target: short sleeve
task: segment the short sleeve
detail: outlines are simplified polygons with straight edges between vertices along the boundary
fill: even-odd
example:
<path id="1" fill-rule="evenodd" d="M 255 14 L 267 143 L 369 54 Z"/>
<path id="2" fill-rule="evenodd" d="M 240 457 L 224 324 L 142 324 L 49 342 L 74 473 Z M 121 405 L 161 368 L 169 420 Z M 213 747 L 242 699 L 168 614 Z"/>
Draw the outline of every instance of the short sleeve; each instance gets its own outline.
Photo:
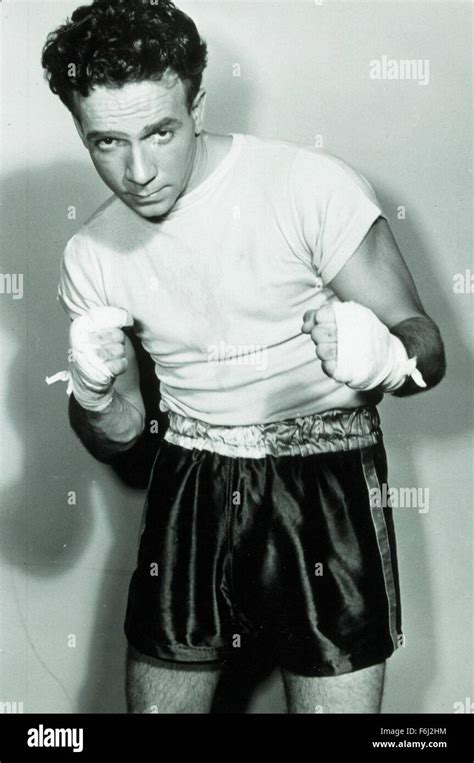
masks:
<path id="1" fill-rule="evenodd" d="M 57 293 L 57 299 L 72 320 L 92 308 L 107 305 L 107 301 L 103 285 L 102 274 L 97 260 L 90 251 L 85 238 L 78 233 L 70 239 L 65 248 L 60 268 L 60 275 Z"/>
<path id="2" fill-rule="evenodd" d="M 295 158 L 290 177 L 290 193 L 299 233 L 309 254 L 313 268 L 326 284 L 331 282 L 358 248 L 373 224 L 381 216 L 386 217 L 372 187 L 365 177 L 339 158 L 325 152 L 301 149 Z"/>

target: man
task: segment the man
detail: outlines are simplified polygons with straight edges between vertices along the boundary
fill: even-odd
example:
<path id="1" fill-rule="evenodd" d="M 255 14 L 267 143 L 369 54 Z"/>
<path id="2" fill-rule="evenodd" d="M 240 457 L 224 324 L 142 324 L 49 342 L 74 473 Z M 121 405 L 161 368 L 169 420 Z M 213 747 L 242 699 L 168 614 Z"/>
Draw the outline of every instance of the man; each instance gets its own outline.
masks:
<path id="1" fill-rule="evenodd" d="M 240 134 L 216 135 L 203 131 L 205 92 L 201 86 L 207 51 L 192 21 L 167 0 L 156 2 L 98 0 L 76 10 L 69 21 L 50 35 L 42 55 L 51 88 L 67 106 L 98 173 L 114 194 L 68 242 L 62 262 L 59 298 L 71 318 L 69 383 L 71 423 L 89 450 L 104 461 L 129 450 L 143 434 L 145 417 L 133 347 L 123 328 L 130 326 L 154 361 L 169 426 L 156 456 L 148 489 L 136 569 L 131 580 L 125 626 L 128 641 L 127 692 L 129 712 L 208 712 L 222 666 L 238 657 L 257 660 L 260 652 L 270 653 L 283 675 L 289 712 L 379 712 L 385 662 L 402 640 L 395 539 L 390 508 L 371 505 L 371 491 L 387 480 L 387 466 L 376 406 L 386 392 L 402 397 L 435 387 L 445 373 L 444 350 L 438 329 L 424 311 L 413 282 L 370 184 L 341 160 L 321 151 Z"/>

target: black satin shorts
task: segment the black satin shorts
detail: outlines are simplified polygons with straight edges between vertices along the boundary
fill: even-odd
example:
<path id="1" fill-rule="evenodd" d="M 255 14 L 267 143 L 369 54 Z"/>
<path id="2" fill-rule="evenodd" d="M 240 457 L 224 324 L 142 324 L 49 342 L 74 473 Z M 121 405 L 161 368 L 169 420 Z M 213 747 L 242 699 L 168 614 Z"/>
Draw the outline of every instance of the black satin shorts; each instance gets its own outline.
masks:
<path id="1" fill-rule="evenodd" d="M 208 450 L 204 443 L 193 449 L 164 440 L 160 446 L 149 483 L 140 536 L 137 565 L 130 584 L 124 632 L 130 644 L 142 654 L 177 663 L 223 664 L 271 655 L 275 666 L 306 676 L 327 676 L 354 671 L 386 660 L 403 641 L 395 538 L 391 509 L 373 506 L 371 490 L 388 481 L 386 456 L 376 413 L 371 412 L 370 438 L 358 438 L 331 412 L 339 433 L 320 447 L 313 453 L 296 441 L 304 428 L 299 427 L 295 441 L 305 455 L 271 455 L 258 458 L 225 455 Z"/>

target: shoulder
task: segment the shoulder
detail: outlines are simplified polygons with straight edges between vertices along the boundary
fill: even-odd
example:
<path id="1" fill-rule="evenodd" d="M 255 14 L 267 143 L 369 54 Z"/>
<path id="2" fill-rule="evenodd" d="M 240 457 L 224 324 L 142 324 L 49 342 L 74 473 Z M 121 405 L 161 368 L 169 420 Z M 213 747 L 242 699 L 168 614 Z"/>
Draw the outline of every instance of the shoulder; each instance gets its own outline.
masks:
<path id="1" fill-rule="evenodd" d="M 308 163 L 315 166 L 320 166 L 328 169 L 353 171 L 349 164 L 341 158 L 323 149 L 313 147 L 308 145 L 275 138 L 264 138 L 250 134 L 238 133 L 237 138 L 241 141 L 248 153 L 252 152 L 266 157 L 275 156 L 287 157 L 295 161 L 297 160 L 303 164 Z"/>
<path id="2" fill-rule="evenodd" d="M 81 238 L 89 241 L 100 240 L 106 245 L 113 236 L 114 232 L 121 226 L 124 216 L 128 217 L 127 213 L 128 209 L 124 203 L 116 196 L 112 195 L 101 205 L 94 212 L 83 224 L 76 234 Z"/>
<path id="3" fill-rule="evenodd" d="M 300 184 L 305 185 L 305 181 L 322 192 L 332 193 L 342 191 L 359 195 L 361 191 L 371 199 L 375 201 L 375 194 L 372 186 L 363 173 L 347 161 L 339 156 L 325 150 L 303 146 L 299 146 L 297 151 L 292 169 L 292 180 L 296 185 Z"/>
<path id="4" fill-rule="evenodd" d="M 267 197 L 275 200 L 281 199 L 284 203 L 288 203 L 288 192 L 290 188 L 291 177 L 296 158 L 300 150 L 298 145 L 284 140 L 269 138 L 264 138 L 249 134 L 236 134 L 240 144 L 239 162 L 243 180 L 246 184 L 251 184 L 262 189 Z"/>
<path id="5" fill-rule="evenodd" d="M 97 231 L 102 229 L 115 217 L 117 210 L 117 206 L 118 198 L 115 196 L 110 197 L 92 213 L 69 240 L 66 245 L 66 250 L 71 257 L 82 251 L 87 251 L 87 245 L 88 239 L 92 238 Z"/>
<path id="6" fill-rule="evenodd" d="M 322 190 L 326 188 L 337 188 L 339 184 L 348 187 L 357 187 L 370 195 L 373 193 L 373 189 L 363 174 L 348 162 L 340 157 L 323 149 L 284 140 L 263 138 L 246 134 L 238 134 L 247 155 L 254 162 L 260 163 L 268 169 L 271 164 L 276 168 L 280 167 L 288 172 L 290 183 L 297 187 L 302 184 L 303 188 L 309 184 Z"/>
<path id="7" fill-rule="evenodd" d="M 85 261 L 100 260 L 112 256 L 114 252 L 120 251 L 120 244 L 128 235 L 133 237 L 134 226 L 136 225 L 135 216 L 117 196 L 113 195 L 97 208 L 91 216 L 84 222 L 73 236 L 68 240 L 64 252 L 64 259 L 75 259 Z"/>

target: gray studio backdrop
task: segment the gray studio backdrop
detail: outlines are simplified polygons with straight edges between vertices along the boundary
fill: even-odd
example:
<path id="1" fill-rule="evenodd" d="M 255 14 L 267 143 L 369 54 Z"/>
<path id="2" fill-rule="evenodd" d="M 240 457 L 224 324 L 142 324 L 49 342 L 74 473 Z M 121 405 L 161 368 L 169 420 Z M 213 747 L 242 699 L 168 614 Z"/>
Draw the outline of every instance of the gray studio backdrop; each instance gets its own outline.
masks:
<path id="1" fill-rule="evenodd" d="M 183 2 L 180 6 L 194 17 L 209 46 L 207 129 L 222 132 L 246 132 L 322 147 L 342 157 L 366 175 L 374 185 L 415 278 L 427 310 L 441 326 L 448 349 L 449 373 L 441 387 L 418 399 L 384 401 L 380 411 L 390 460 L 390 482 L 393 487 L 418 489 L 411 506 L 395 509 L 403 597 L 405 644 L 390 661 L 383 712 L 460 712 L 472 695 L 472 358 L 469 351 L 473 297 L 468 273 L 471 244 L 471 131 L 472 79 L 470 71 L 471 4 L 452 2 Z M 74 2 L 3 1 L 2 11 L 2 278 L 0 339 L 1 365 L 0 702 L 16 702 L 24 712 L 124 712 L 124 637 L 122 627 L 129 579 L 134 565 L 144 490 L 129 486 L 87 454 L 68 427 L 65 385 L 46 386 L 44 377 L 65 368 L 68 320 L 55 299 L 59 264 L 64 243 L 109 194 L 97 176 L 65 110 L 43 82 L 39 55 L 47 33 L 75 9 Z M 285 712 L 279 677 L 270 674 L 250 694 L 248 712 Z M 386 78 L 389 59 L 421 61 L 418 79 Z M 379 65 L 382 77 L 372 78 Z"/>

